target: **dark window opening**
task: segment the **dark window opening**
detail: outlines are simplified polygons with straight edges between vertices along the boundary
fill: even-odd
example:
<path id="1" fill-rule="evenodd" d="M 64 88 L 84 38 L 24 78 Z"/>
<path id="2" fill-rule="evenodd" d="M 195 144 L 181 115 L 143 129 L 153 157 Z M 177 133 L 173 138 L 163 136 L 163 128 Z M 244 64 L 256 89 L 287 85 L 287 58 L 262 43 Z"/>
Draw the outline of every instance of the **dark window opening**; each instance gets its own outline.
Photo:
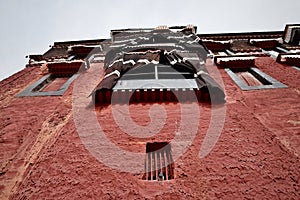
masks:
<path id="1" fill-rule="evenodd" d="M 153 143 L 148 143 L 147 142 L 146 147 L 145 172 L 143 178 L 145 180 L 151 180 L 162 181 L 174 179 L 174 165 L 172 156 L 171 151 L 171 146 L 169 143 L 165 142 L 155 142 Z"/>
<path id="2" fill-rule="evenodd" d="M 195 77 L 192 74 L 188 73 L 184 73 L 168 72 L 170 73 L 162 72 L 164 73 L 159 73 L 158 75 L 158 79 L 192 79 Z"/>
<path id="3" fill-rule="evenodd" d="M 153 64 L 151 63 L 146 65 L 132 69 L 123 74 L 120 80 L 136 80 L 153 79 L 157 79 L 155 80 L 162 79 L 194 79 L 194 72 L 185 68 L 176 65 L 172 66 L 159 64 Z"/>
<path id="4" fill-rule="evenodd" d="M 158 65 L 157 68 L 156 73 L 157 71 L 157 78 L 160 79 L 193 79 L 194 77 L 194 72 L 191 70 L 186 69 L 188 68 L 184 68 L 180 66 L 175 65 L 171 67 L 172 66 L 162 65 Z"/>
<path id="5" fill-rule="evenodd" d="M 295 45 L 297 45 L 295 46 L 300 45 L 300 29 L 296 29 L 298 30 L 295 30 L 292 37 L 291 44 Z"/>
<path id="6" fill-rule="evenodd" d="M 156 75 L 155 74 L 155 65 L 150 63 L 150 64 L 145 65 L 131 69 L 121 76 L 120 80 L 136 80 L 151 79 L 155 79 Z"/>
<path id="7" fill-rule="evenodd" d="M 120 79 L 121 80 L 136 80 L 151 79 L 155 79 L 155 74 L 154 72 L 152 73 L 127 73 L 123 75 Z"/>
<path id="8" fill-rule="evenodd" d="M 283 38 L 285 43 L 288 43 L 292 45 L 296 45 L 296 46 L 300 45 L 300 28 L 299 24 L 287 24 L 285 28 L 284 34 Z"/>

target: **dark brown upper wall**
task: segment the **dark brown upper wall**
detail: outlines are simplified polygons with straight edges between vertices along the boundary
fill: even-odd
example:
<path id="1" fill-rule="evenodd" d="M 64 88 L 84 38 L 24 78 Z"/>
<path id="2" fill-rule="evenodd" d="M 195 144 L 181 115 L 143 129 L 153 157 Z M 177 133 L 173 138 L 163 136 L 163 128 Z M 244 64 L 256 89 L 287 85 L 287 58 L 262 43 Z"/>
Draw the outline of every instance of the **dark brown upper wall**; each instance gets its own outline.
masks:
<path id="1" fill-rule="evenodd" d="M 196 35 L 202 39 L 223 40 L 236 39 L 248 39 L 259 38 L 263 39 L 270 38 L 278 38 L 283 36 L 284 32 L 282 31 L 272 31 L 270 32 L 255 32 L 237 33 L 226 33 L 208 34 L 198 34 Z"/>
<path id="2" fill-rule="evenodd" d="M 54 46 L 65 46 L 80 45 L 98 45 L 106 40 L 111 40 L 109 39 L 95 39 L 91 40 L 86 40 L 70 41 L 58 42 L 54 42 Z"/>
<path id="3" fill-rule="evenodd" d="M 68 51 L 68 47 L 76 45 L 88 45 L 86 46 L 93 45 L 99 45 L 104 42 L 108 41 L 108 39 L 95 39 L 93 40 L 86 40 L 72 41 L 58 42 L 54 42 L 54 43 L 53 47 L 43 54 L 43 58 L 47 60 L 53 58 L 67 58 L 69 55 Z"/>

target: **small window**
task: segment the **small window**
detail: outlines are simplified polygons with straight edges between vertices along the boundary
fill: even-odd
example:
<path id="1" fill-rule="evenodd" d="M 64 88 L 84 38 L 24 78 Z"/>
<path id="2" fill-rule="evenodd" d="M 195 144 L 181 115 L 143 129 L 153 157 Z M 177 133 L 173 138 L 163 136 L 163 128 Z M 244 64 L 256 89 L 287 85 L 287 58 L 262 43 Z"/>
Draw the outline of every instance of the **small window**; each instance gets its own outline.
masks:
<path id="1" fill-rule="evenodd" d="M 50 92 L 57 91 L 66 83 L 69 78 L 67 77 L 58 77 L 50 76 L 45 83 L 45 85 L 40 89 L 37 91 L 44 92 Z"/>
<path id="2" fill-rule="evenodd" d="M 268 89 L 266 88 L 283 88 L 288 87 L 281 83 L 270 76 L 264 73 L 255 67 L 255 61 L 256 57 L 252 56 L 220 56 L 214 58 L 215 63 L 219 66 L 224 68 L 228 74 L 239 87 L 243 90 Z"/>
<path id="3" fill-rule="evenodd" d="M 64 93 L 72 82 L 77 76 L 78 74 L 77 73 L 81 67 L 81 66 L 85 66 L 85 63 L 81 60 L 67 61 L 69 60 L 65 60 L 61 61 L 47 62 L 48 73 L 50 73 L 44 76 L 36 82 L 28 87 L 16 96 L 19 96 L 17 97 L 30 96 L 59 96 L 64 94 Z"/>
<path id="4" fill-rule="evenodd" d="M 69 77 L 57 77 L 53 74 L 49 74 L 44 76 L 36 82 L 28 87 L 16 96 L 19 96 L 17 97 L 32 96 L 58 96 L 63 95 L 63 94 L 67 89 L 72 82 L 77 76 L 79 74 L 74 74 L 73 76 Z"/>
<path id="5" fill-rule="evenodd" d="M 145 172 L 143 178 L 144 180 L 155 181 L 164 181 L 174 179 L 174 165 L 172 156 L 171 151 L 171 146 L 169 143 L 165 142 L 155 142 L 153 143 L 148 143 L 147 142 L 146 147 Z"/>
<path id="6" fill-rule="evenodd" d="M 266 74 L 259 70 L 258 68 L 254 67 L 250 67 L 248 68 L 225 68 L 225 70 L 235 83 L 243 90 L 252 90 L 261 89 L 280 88 L 286 88 L 287 86 L 283 84 Z"/>
<path id="7" fill-rule="evenodd" d="M 298 24 L 290 24 L 286 25 L 284 34 L 283 38 L 285 43 L 288 43 L 294 45 L 300 45 L 300 25 Z"/>
<path id="8" fill-rule="evenodd" d="M 248 86 L 256 86 L 267 85 L 271 85 L 271 83 L 261 76 L 260 76 L 254 71 L 250 68 L 244 68 L 242 69 L 231 69 L 243 82 L 245 84 Z"/>

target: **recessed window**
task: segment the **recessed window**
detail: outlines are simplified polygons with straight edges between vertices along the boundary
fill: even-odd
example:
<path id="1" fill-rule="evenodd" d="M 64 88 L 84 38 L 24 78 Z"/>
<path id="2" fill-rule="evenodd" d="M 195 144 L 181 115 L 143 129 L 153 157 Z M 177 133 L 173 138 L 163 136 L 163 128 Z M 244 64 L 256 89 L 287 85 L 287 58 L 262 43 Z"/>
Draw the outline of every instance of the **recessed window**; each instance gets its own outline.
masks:
<path id="1" fill-rule="evenodd" d="M 57 77 L 53 74 L 49 74 L 44 76 L 36 82 L 28 87 L 16 96 L 19 96 L 17 97 L 32 96 L 58 96 L 63 95 L 63 94 L 67 89 L 72 82 L 77 76 L 79 74 L 74 74 L 73 76 L 69 77 Z"/>
<path id="2" fill-rule="evenodd" d="M 45 83 L 45 85 L 40 89 L 38 90 L 41 92 L 46 92 L 57 91 L 68 81 L 69 77 L 58 77 L 50 76 Z"/>
<path id="3" fill-rule="evenodd" d="M 271 85 L 271 83 L 264 78 L 258 74 L 251 68 L 246 68 L 241 69 L 231 69 L 243 82 L 245 84 L 248 86 L 256 86 L 267 85 Z"/>
<path id="4" fill-rule="evenodd" d="M 252 56 L 220 56 L 214 58 L 215 63 L 221 67 L 223 67 L 228 74 L 239 87 L 243 90 L 268 89 L 266 88 L 283 88 L 288 87 L 275 79 L 259 70 L 255 65 L 255 61 L 256 57 Z"/>
<path id="5" fill-rule="evenodd" d="M 298 24 L 287 24 L 285 28 L 285 32 L 283 38 L 285 43 L 288 43 L 294 45 L 300 45 L 300 25 Z"/>
<path id="6" fill-rule="evenodd" d="M 80 68 L 84 63 L 85 62 L 77 60 L 73 61 L 70 61 L 65 60 L 61 61 L 50 62 L 47 64 L 48 72 L 50 73 L 44 76 L 36 82 L 28 87 L 16 96 L 19 96 L 17 97 L 30 96 L 59 96 L 64 94 L 64 93 L 72 82 L 77 76 L 78 75 L 77 73 Z"/>
<path id="7" fill-rule="evenodd" d="M 155 181 L 164 181 L 174 179 L 174 165 L 172 156 L 171 151 L 171 146 L 169 143 L 165 142 L 155 142 L 153 143 L 148 143 L 147 142 L 146 147 L 145 172 L 143 178 L 144 180 Z"/>
<path id="8" fill-rule="evenodd" d="M 252 90 L 261 89 L 280 88 L 286 88 L 287 86 L 283 84 L 266 74 L 259 70 L 258 68 L 254 67 L 249 67 L 247 68 L 225 68 L 225 70 L 235 83 L 243 90 Z"/>

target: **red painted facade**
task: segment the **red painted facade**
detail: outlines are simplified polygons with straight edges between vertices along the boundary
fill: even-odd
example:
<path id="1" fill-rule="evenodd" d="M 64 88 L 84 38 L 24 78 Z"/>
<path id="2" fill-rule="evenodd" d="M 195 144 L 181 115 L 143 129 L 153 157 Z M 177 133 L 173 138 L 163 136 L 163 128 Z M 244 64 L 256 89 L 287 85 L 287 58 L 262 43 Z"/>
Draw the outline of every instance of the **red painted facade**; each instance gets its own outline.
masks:
<path id="1" fill-rule="evenodd" d="M 199 152 L 212 120 L 212 105 L 207 101 L 196 103 L 200 113 L 197 132 L 186 151 L 174 162 L 174 179 L 166 181 L 148 181 L 143 179 L 144 171 L 133 173 L 113 169 L 96 159 L 82 142 L 74 121 L 74 92 L 77 82 L 73 82 L 62 96 L 41 96 L 15 97 L 19 93 L 44 75 L 43 67 L 28 67 L 0 82 L 0 142 L 0 161 L 1 165 L 0 178 L 0 199 L 165 199 L 288 199 L 299 199 L 300 195 L 299 181 L 300 175 L 300 103 L 300 71 L 289 65 L 276 62 L 276 58 L 266 56 L 255 58 L 255 66 L 259 69 L 287 86 L 286 88 L 279 88 L 244 91 L 239 88 L 222 67 L 216 66 L 211 58 L 206 59 L 206 68 L 214 78 L 219 73 L 224 85 L 226 113 L 224 125 L 216 144 L 208 155 L 203 158 L 199 158 Z M 182 111 L 180 102 L 160 102 L 160 106 L 165 109 L 166 120 L 161 130 L 155 135 L 145 138 L 139 138 L 128 135 L 116 122 L 111 105 L 95 107 L 96 118 L 107 138 L 115 145 L 128 152 L 145 153 L 147 142 L 171 142 L 177 135 L 186 134 L 179 131 Z M 128 105 L 131 119 L 140 126 L 147 126 L 153 122 L 149 116 L 149 111 L 154 104 L 149 102 Z M 90 76 L 96 86 L 103 76 L 103 63 L 92 63 L 89 69 L 83 72 L 84 76 Z M 91 91 L 81 94 L 92 103 L 92 97 L 87 95 Z M 194 110 L 187 110 L 188 115 L 194 117 Z M 193 126 L 193 122 L 187 122 L 187 126 Z M 85 109 L 94 109 L 93 104 Z"/>

